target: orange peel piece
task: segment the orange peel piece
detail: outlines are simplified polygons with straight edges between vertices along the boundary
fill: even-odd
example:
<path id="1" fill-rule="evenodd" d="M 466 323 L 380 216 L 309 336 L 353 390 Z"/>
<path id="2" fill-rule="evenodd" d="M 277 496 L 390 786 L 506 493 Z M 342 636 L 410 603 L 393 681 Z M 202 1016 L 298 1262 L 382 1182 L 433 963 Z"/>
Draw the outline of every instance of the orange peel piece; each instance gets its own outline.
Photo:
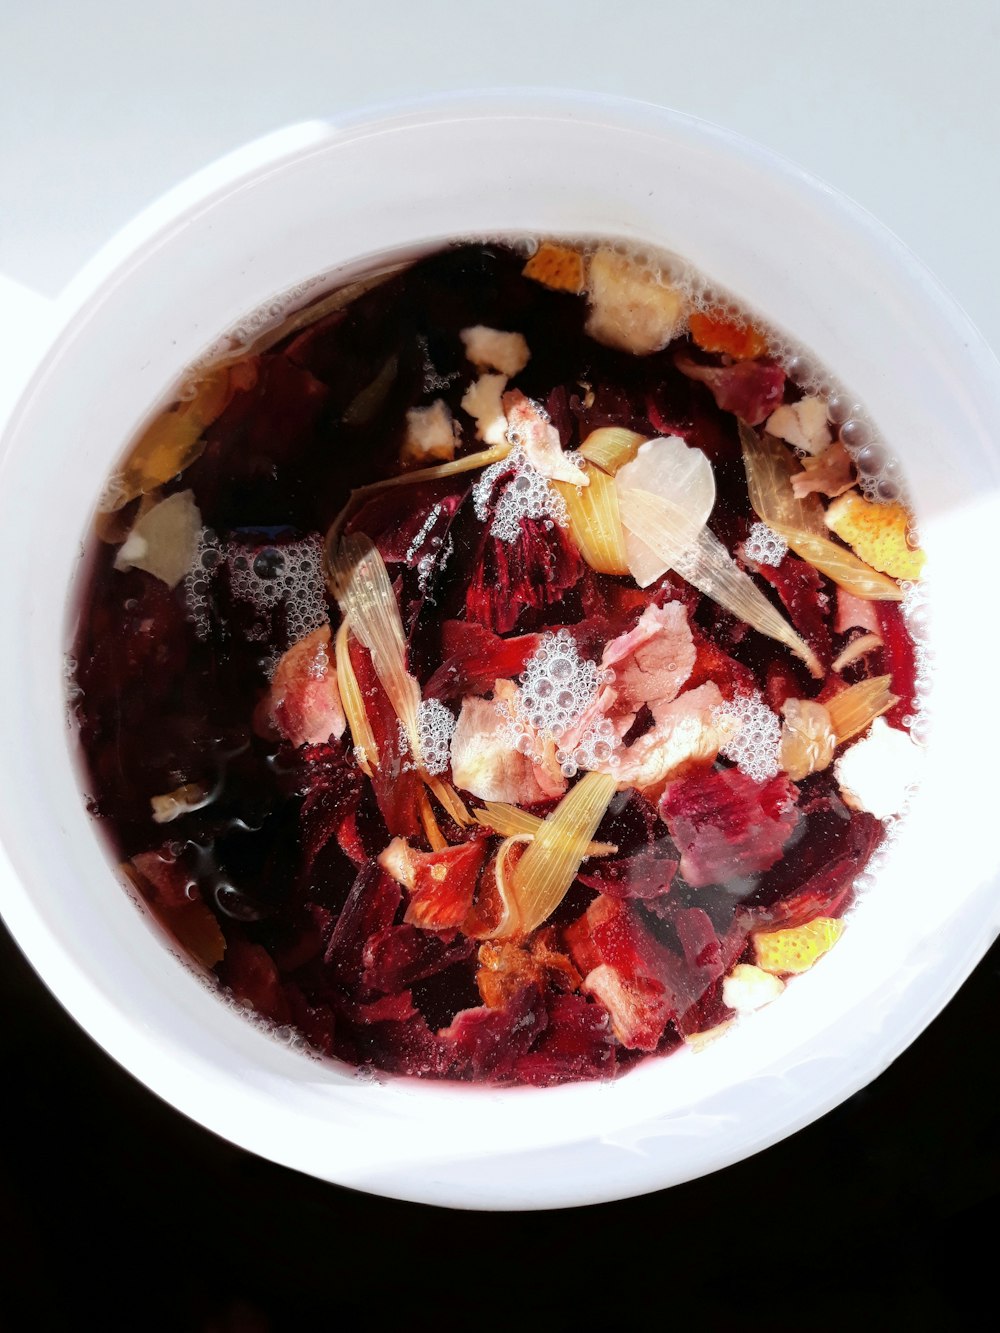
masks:
<path id="1" fill-rule="evenodd" d="M 856 552 L 860 558 L 877 570 L 899 579 L 918 580 L 927 557 L 921 549 L 911 547 L 907 539 L 912 520 L 906 508 L 898 502 L 884 504 L 868 501 L 856 491 L 848 491 L 834 500 L 826 510 L 826 525 Z"/>
<path id="2" fill-rule="evenodd" d="M 838 919 L 818 917 L 804 925 L 773 931 L 754 932 L 752 936 L 757 965 L 762 971 L 776 975 L 805 973 L 832 948 L 843 933 L 844 923 Z"/>
<path id="3" fill-rule="evenodd" d="M 522 270 L 523 275 L 553 290 L 581 294 L 585 287 L 585 271 L 583 255 L 572 248 L 544 242 Z"/>
<path id="4" fill-rule="evenodd" d="M 767 339 L 761 330 L 725 312 L 717 311 L 712 313 L 694 312 L 689 317 L 689 327 L 692 339 L 702 349 L 709 352 L 726 354 L 740 360 L 761 357 L 768 349 Z"/>

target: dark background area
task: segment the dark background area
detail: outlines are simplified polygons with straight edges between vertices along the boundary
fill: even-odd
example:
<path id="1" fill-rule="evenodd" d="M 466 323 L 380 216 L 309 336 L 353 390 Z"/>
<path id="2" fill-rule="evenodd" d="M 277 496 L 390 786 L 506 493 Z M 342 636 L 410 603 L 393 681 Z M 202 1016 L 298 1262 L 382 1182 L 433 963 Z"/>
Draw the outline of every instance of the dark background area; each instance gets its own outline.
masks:
<path id="1" fill-rule="evenodd" d="M 651 1328 L 808 1329 L 957 1329 L 981 1325 L 979 1298 L 995 1318 L 994 1249 L 1000 1200 L 1000 944 L 996 945 L 945 1012 L 881 1078 L 822 1120 L 764 1153 L 704 1179 L 642 1198 L 576 1210 L 520 1214 L 453 1213 L 351 1193 L 260 1160 L 210 1135 L 168 1108 L 106 1057 L 56 1004 L 4 933 L 0 939 L 3 1071 L 0 1176 L 0 1330 L 11 1333 L 76 1329 L 219 1333 L 275 1333 L 367 1327 L 598 1329 L 649 1318 Z"/>

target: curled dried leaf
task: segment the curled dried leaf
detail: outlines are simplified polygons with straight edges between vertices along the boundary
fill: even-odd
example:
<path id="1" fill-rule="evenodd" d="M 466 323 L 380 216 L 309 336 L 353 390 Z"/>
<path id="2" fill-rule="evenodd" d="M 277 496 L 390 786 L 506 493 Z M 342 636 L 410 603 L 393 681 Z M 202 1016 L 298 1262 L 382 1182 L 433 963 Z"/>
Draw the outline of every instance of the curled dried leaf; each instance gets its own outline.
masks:
<path id="1" fill-rule="evenodd" d="M 533 838 L 544 822 L 542 818 L 520 808 L 503 802 L 486 802 L 482 808 L 472 812 L 472 816 L 479 824 L 503 837 L 523 834 Z M 618 850 L 615 844 L 592 842 L 587 850 L 587 857 L 600 857 L 615 854 Z"/>
<path id="2" fill-rule="evenodd" d="M 615 779 L 609 775 L 592 772 L 587 774 L 568 793 L 538 829 L 510 877 L 511 917 L 516 912 L 518 930 L 528 933 L 543 923 L 559 904 L 573 882 L 616 788 Z M 502 925 L 493 933 L 498 936 L 511 932 Z"/>
<path id="3" fill-rule="evenodd" d="M 569 533 L 587 564 L 597 572 L 616 575 L 626 575 L 630 572 L 615 483 L 612 477 L 591 462 L 584 462 L 582 474 L 590 483 L 585 487 L 556 482 L 555 486 L 565 501 L 569 522 Z"/>
<path id="4" fill-rule="evenodd" d="M 880 635 L 876 633 L 870 633 L 859 636 L 851 641 L 834 660 L 831 666 L 831 671 L 837 674 L 870 652 L 875 651 L 883 646 L 883 641 Z"/>
<path id="5" fill-rule="evenodd" d="M 891 675 L 884 675 L 859 682 L 827 700 L 826 707 L 839 744 L 866 730 L 877 717 L 891 709 L 898 699 L 890 693 Z"/>
<path id="6" fill-rule="evenodd" d="M 751 504 L 760 519 L 783 538 L 794 552 L 847 591 L 866 600 L 901 600 L 902 594 L 894 580 L 873 569 L 852 552 L 827 538 L 823 505 L 815 494 L 796 496 L 791 479 L 798 467 L 786 446 L 772 437 L 758 434 L 741 421 L 739 430 Z"/>
<path id="7" fill-rule="evenodd" d="M 581 457 L 596 465 L 613 477 L 618 469 L 634 459 L 639 448 L 649 437 L 637 432 L 620 427 L 608 426 L 592 431 L 583 442 L 578 451 Z"/>
<path id="8" fill-rule="evenodd" d="M 361 533 L 351 533 L 341 540 L 331 560 L 331 587 L 350 630 L 370 653 L 374 670 L 406 734 L 412 754 L 419 763 L 420 747 L 418 712 L 420 701 L 419 687 L 406 668 L 406 644 L 400 612 L 384 561 L 371 539 Z"/>

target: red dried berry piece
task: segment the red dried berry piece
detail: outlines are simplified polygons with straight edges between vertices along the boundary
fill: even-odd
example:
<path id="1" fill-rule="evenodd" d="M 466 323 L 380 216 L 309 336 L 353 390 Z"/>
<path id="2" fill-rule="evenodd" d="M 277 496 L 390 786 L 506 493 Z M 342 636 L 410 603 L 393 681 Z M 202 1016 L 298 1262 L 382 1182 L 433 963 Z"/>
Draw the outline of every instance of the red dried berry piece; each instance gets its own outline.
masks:
<path id="1" fill-rule="evenodd" d="M 683 689 L 688 692 L 708 682 L 716 684 L 725 699 L 731 699 L 737 694 L 753 693 L 757 687 L 753 672 L 726 653 L 702 632 L 697 625 L 692 624 L 691 628 L 696 651 L 695 663 Z"/>
<path id="2" fill-rule="evenodd" d="M 524 629 L 537 622 L 536 611 L 560 602 L 567 591 L 578 582 L 584 567 L 579 551 L 561 528 L 552 523 L 547 529 L 543 520 L 522 519 L 516 539 L 509 543 L 490 536 L 485 541 L 481 559 L 475 569 L 466 593 L 466 616 L 498 634 L 509 633 L 521 623 Z"/>
<path id="3" fill-rule="evenodd" d="M 417 982 L 438 974 L 454 964 L 463 962 L 472 956 L 476 944 L 456 931 L 450 934 L 435 934 L 410 924 L 386 927 L 368 939 L 363 952 L 363 981 L 365 986 L 375 991 L 391 993 L 413 985 Z"/>
<path id="4" fill-rule="evenodd" d="M 398 883 L 376 866 L 370 863 L 357 877 L 336 923 L 324 956 L 334 980 L 348 990 L 355 990 L 361 979 L 365 946 L 371 938 L 391 925 L 401 902 L 402 893 Z"/>
<path id="5" fill-rule="evenodd" d="M 765 871 L 778 861 L 799 817 L 795 804 L 798 789 L 782 774 L 761 785 L 736 769 L 697 772 L 667 785 L 660 802 L 660 813 L 681 853 L 680 873 L 693 888 L 725 883 L 733 878 Z"/>
<path id="6" fill-rule="evenodd" d="M 866 812 L 856 812 L 847 820 L 838 820 L 835 834 L 813 827 L 789 858 L 788 876 L 791 886 L 782 886 L 782 894 L 763 907 L 750 909 L 753 915 L 753 925 L 799 926 L 819 917 L 836 918 L 843 914 L 852 901 L 854 882 L 868 862 L 882 839 L 884 832 L 882 823 Z M 811 815 L 810 824 L 816 826 L 820 821 Z M 829 825 L 829 815 L 823 822 Z"/>
<path id="7" fill-rule="evenodd" d="M 675 364 L 682 374 L 707 386 L 721 411 L 729 412 L 753 426 L 760 424 L 780 405 L 784 393 L 785 375 L 780 366 L 767 361 L 747 360 L 727 366 L 711 366 L 699 364 L 679 352 L 675 357 Z"/>
<path id="8" fill-rule="evenodd" d="M 632 856 L 615 858 L 597 858 L 587 862 L 587 869 L 578 875 L 578 880 L 586 886 L 614 899 L 653 899 L 669 893 L 679 862 L 672 842 L 663 839 Z"/>
<path id="9" fill-rule="evenodd" d="M 496 679 L 513 679 L 522 673 L 528 660 L 537 650 L 540 640 L 539 634 L 528 634 L 504 639 L 476 622 L 446 621 L 442 627 L 441 651 L 442 663 L 427 682 L 423 692 L 425 698 L 448 700 L 462 697 L 468 694 L 484 694 L 491 690 Z"/>
<path id="10" fill-rule="evenodd" d="M 332 839 L 339 840 L 344 821 L 355 814 L 362 792 L 362 779 L 358 770 L 344 766 L 327 775 L 326 782 L 309 793 L 303 802 L 300 813 L 300 839 L 302 851 L 302 875 L 307 880 L 311 876 L 317 861 Z"/>
<path id="11" fill-rule="evenodd" d="M 277 1023 L 287 1023 L 291 1016 L 291 1008 L 282 986 L 278 971 L 268 952 L 261 946 L 237 937 L 229 940 L 225 958 L 218 968 L 219 978 L 237 998 L 248 1003 L 259 1013 Z"/>
<path id="12" fill-rule="evenodd" d="M 538 987 L 528 986 L 518 991 L 502 1008 L 477 1007 L 460 1011 L 448 1026 L 438 1033 L 451 1076 L 476 1079 L 502 1079 L 514 1073 L 518 1059 L 523 1056 L 542 1033 L 547 1023 L 547 1013 Z"/>
<path id="13" fill-rule="evenodd" d="M 891 674 L 891 692 L 897 696 L 898 702 L 883 716 L 888 724 L 899 728 L 903 727 L 903 718 L 915 712 L 917 666 L 914 643 L 908 632 L 900 604 L 888 601 L 875 603 L 884 646 L 881 651 L 877 669 L 871 674 Z"/>
<path id="14" fill-rule="evenodd" d="M 296 984 L 286 983 L 284 988 L 291 1015 L 291 1021 L 302 1033 L 311 1046 L 326 1055 L 332 1055 L 334 1051 L 336 1020 L 333 1009 L 327 1004 L 320 1002 L 313 1003 Z"/>
<path id="15" fill-rule="evenodd" d="M 787 553 L 779 566 L 751 564 L 755 571 L 775 588 L 794 626 L 814 651 L 824 667 L 830 663 L 832 654 L 829 621 L 831 609 L 830 598 L 825 590 L 823 578 L 813 566 Z"/>
<path id="16" fill-rule="evenodd" d="M 432 853 L 410 852 L 414 873 L 414 882 L 404 920 L 425 930 L 446 930 L 459 926 L 465 919 L 471 908 L 478 880 L 486 855 L 486 839 L 476 839 Z"/>
<path id="17" fill-rule="evenodd" d="M 614 1075 L 616 1063 L 616 1046 L 608 1012 L 602 1005 L 579 994 L 568 993 L 552 995 L 548 1003 L 548 1024 L 540 1039 L 532 1049 L 518 1060 L 515 1071 L 519 1081 L 538 1086 L 548 1086 L 571 1080 L 606 1078 Z"/>

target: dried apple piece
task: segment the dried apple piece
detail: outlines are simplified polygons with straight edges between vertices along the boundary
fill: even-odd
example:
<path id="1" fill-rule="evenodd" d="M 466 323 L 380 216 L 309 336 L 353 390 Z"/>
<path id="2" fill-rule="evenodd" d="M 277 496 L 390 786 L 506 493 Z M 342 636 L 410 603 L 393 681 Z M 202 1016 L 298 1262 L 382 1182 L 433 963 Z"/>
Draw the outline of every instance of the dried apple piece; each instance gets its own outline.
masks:
<path id="1" fill-rule="evenodd" d="M 686 315 L 685 299 L 682 292 L 665 280 L 657 270 L 617 251 L 601 248 L 589 260 L 587 283 L 590 311 L 585 330 L 597 341 L 641 357 L 660 350 L 683 331 Z"/>
<path id="2" fill-rule="evenodd" d="M 115 569 L 123 570 L 133 567 L 143 569 L 158 578 L 170 588 L 176 587 L 190 569 L 194 561 L 201 527 L 201 516 L 190 489 L 174 494 L 154 505 L 138 518 L 116 556 Z"/>

